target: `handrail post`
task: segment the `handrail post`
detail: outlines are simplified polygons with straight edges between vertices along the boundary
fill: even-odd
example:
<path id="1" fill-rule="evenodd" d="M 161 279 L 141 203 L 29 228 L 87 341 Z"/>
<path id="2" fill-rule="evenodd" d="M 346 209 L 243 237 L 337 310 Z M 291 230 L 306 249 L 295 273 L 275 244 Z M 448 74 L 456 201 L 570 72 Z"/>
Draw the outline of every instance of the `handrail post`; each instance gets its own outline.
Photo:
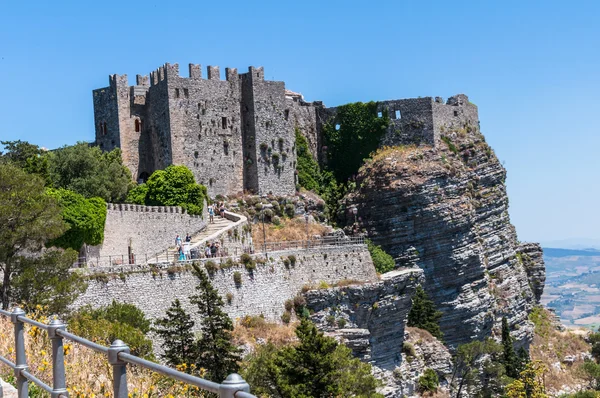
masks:
<path id="1" fill-rule="evenodd" d="M 14 325 L 15 345 L 15 354 L 16 360 L 15 365 L 15 376 L 18 393 L 18 398 L 28 398 L 29 395 L 28 390 L 28 380 L 23 376 L 21 372 L 28 369 L 26 358 L 24 334 L 24 323 L 18 320 L 18 316 L 24 316 L 25 312 L 21 309 L 17 307 L 13 311 L 11 315 L 11 321 Z"/>
<path id="2" fill-rule="evenodd" d="M 51 398 L 68 397 L 68 393 L 66 389 L 66 382 L 64 360 L 63 338 L 55 332 L 58 330 L 66 330 L 66 326 L 59 320 L 55 318 L 49 323 L 47 331 L 48 335 L 52 342 L 52 360 L 53 382 L 53 390 L 51 394 Z"/>
<path id="3" fill-rule="evenodd" d="M 250 392 L 250 388 L 248 384 L 238 373 L 233 373 L 228 375 L 226 379 L 219 387 L 219 398 L 235 398 L 235 394 L 239 391 Z"/>
<path id="4" fill-rule="evenodd" d="M 108 362 L 113 366 L 113 398 L 128 398 L 128 393 L 126 371 L 126 363 L 118 358 L 118 354 L 122 352 L 129 353 L 130 351 L 129 347 L 121 340 L 115 340 L 108 349 Z"/>

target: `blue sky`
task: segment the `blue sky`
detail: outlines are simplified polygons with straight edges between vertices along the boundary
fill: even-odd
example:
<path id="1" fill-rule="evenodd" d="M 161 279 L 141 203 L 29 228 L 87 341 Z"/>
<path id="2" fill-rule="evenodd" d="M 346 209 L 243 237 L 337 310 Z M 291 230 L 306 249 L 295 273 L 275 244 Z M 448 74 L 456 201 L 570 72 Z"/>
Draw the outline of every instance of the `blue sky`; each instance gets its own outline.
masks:
<path id="1" fill-rule="evenodd" d="M 600 240 L 599 171 L 600 125 L 596 116 L 600 114 L 600 2 L 586 1 L 476 1 L 386 1 L 372 2 L 342 1 L 165 2 L 104 1 L 12 2 L 0 0 L 0 140 L 22 139 L 50 148 L 93 139 L 92 89 L 107 86 L 109 73 L 129 74 L 131 84 L 136 74 L 146 74 L 166 62 L 179 63 L 184 72 L 190 62 L 238 69 L 244 72 L 249 65 L 264 66 L 266 78 L 285 81 L 288 88 L 303 93 L 307 100 L 323 100 L 328 107 L 349 102 L 428 96 L 449 96 L 465 92 L 479 107 L 482 131 L 507 169 L 511 217 L 521 240 L 547 241 L 580 238 Z"/>

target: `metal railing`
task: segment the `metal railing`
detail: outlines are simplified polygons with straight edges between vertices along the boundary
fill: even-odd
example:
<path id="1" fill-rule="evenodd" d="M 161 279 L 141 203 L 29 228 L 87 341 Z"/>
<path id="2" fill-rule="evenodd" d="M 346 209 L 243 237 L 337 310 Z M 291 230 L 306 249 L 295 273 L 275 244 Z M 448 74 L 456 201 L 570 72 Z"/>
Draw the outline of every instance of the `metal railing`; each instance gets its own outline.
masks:
<path id="1" fill-rule="evenodd" d="M 207 391 L 217 394 L 219 398 L 256 398 L 250 391 L 249 386 L 240 375 L 232 373 L 220 384 L 184 373 L 168 367 L 146 360 L 130 354 L 129 348 L 122 340 L 115 340 L 110 347 L 106 347 L 72 334 L 66 331 L 66 325 L 57 319 L 53 319 L 48 325 L 27 318 L 24 311 L 18 307 L 11 312 L 0 310 L 0 316 L 8 317 L 14 325 L 15 349 L 15 363 L 0 355 L 0 362 L 13 369 L 17 386 L 18 398 L 27 398 L 29 394 L 29 382 L 33 383 L 50 394 L 51 398 L 68 398 L 64 359 L 63 339 L 69 340 L 100 353 L 107 355 L 107 361 L 112 366 L 113 376 L 113 388 L 114 398 L 128 398 L 127 373 L 127 364 L 134 364 Z M 35 326 L 47 332 L 52 344 L 52 386 L 45 383 L 29 372 L 26 358 L 24 328 L 25 323 Z M 2 388 L 0 384 L 0 398 L 2 394 Z"/>
<path id="2" fill-rule="evenodd" d="M 345 237 L 325 236 L 325 237 L 303 240 L 293 241 L 261 242 L 255 241 L 253 246 L 245 246 L 238 249 L 237 247 L 232 250 L 223 247 L 218 257 L 221 258 L 227 257 L 236 258 L 245 253 L 252 254 L 299 249 L 312 249 L 321 247 L 342 246 L 350 245 L 365 244 L 365 238 L 361 236 Z M 150 255 L 119 255 L 95 257 L 80 257 L 75 265 L 77 267 L 108 267 L 145 264 L 151 263 L 170 262 L 170 263 L 191 261 L 206 258 L 203 251 L 204 247 L 197 247 L 193 249 L 197 254 L 186 260 L 178 261 L 179 254 L 172 252 L 172 249 L 166 249 L 161 253 Z"/>

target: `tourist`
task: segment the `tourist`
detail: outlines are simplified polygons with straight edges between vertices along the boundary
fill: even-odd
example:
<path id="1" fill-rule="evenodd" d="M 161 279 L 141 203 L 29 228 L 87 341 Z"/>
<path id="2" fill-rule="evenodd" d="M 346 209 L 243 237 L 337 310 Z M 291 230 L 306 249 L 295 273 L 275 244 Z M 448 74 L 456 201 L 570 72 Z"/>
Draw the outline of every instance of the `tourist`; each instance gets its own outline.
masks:
<path id="1" fill-rule="evenodd" d="M 186 234 L 185 242 L 189 242 L 187 243 L 191 242 L 191 235 L 190 237 L 189 233 Z"/>
<path id="2" fill-rule="evenodd" d="M 221 202 L 219 210 L 220 214 L 220 215 L 223 219 L 225 216 L 225 209 L 224 202 Z"/>
<path id="3" fill-rule="evenodd" d="M 180 247 L 182 243 L 182 242 L 181 238 L 179 234 L 176 235 L 175 243 L 177 247 Z"/>
<path id="4" fill-rule="evenodd" d="M 210 243 L 208 242 L 207 241 L 204 253 L 206 258 L 210 258 L 211 256 L 211 252 Z"/>
<path id="5" fill-rule="evenodd" d="M 186 256 L 185 256 L 183 247 L 181 245 L 178 247 L 179 261 L 184 261 L 186 260 Z"/>
<path id="6" fill-rule="evenodd" d="M 213 242 L 210 247 L 210 249 L 211 257 L 214 258 L 216 257 L 217 249 L 217 248 L 214 242 Z"/>
<path id="7" fill-rule="evenodd" d="M 211 223 L 214 223 L 214 204 L 213 204 L 208 207 L 209 218 L 209 222 Z"/>

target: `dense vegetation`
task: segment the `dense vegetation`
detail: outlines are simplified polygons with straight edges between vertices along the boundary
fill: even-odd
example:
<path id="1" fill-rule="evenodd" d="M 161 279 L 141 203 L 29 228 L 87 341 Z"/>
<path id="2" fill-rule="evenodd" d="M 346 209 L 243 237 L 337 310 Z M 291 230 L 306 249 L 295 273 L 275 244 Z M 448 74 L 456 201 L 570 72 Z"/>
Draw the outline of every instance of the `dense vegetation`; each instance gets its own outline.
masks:
<path id="1" fill-rule="evenodd" d="M 185 209 L 191 214 L 202 214 L 204 201 L 208 199 L 207 190 L 205 186 L 196 183 L 193 174 L 187 167 L 171 165 L 165 169 L 155 171 L 150 177 L 146 183 L 138 185 L 129 192 L 126 201 L 131 203 L 154 206 L 180 206 Z"/>
<path id="2" fill-rule="evenodd" d="M 391 271 L 395 269 L 395 262 L 392 256 L 385 252 L 379 245 L 375 245 L 372 241 L 367 239 L 366 242 L 373 262 L 376 269 L 378 273 L 385 273 Z"/>
<path id="3" fill-rule="evenodd" d="M 419 285 L 417 288 L 412 300 L 412 306 L 408 315 L 407 326 L 416 327 L 426 330 L 436 337 L 441 340 L 443 338 L 443 334 L 439 326 L 439 321 L 442 315 L 441 311 L 438 311 L 433 301 L 428 296 L 424 289 Z"/>

